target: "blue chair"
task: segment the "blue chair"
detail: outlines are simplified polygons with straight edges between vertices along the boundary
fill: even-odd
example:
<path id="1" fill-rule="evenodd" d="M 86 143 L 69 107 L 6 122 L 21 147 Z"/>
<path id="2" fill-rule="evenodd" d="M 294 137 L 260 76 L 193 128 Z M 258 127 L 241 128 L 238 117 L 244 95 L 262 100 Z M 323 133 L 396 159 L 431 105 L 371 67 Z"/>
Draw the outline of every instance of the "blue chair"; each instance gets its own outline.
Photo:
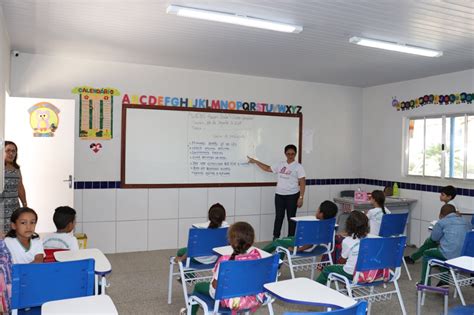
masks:
<path id="1" fill-rule="evenodd" d="M 461 290 L 461 287 L 470 286 L 474 283 L 474 277 L 472 273 L 472 270 L 470 271 L 454 268 L 446 263 L 447 262 L 437 259 L 431 259 L 428 261 L 427 272 L 424 281 L 424 285 L 427 285 L 430 277 L 440 280 L 452 285 L 456 288 L 455 293 L 455 297 L 458 293 L 463 306 L 467 305 Z M 466 234 L 462 250 L 460 256 L 474 257 L 474 231 L 471 231 L 466 233 Z M 448 269 L 448 271 L 442 271 L 437 273 L 431 274 L 431 269 L 435 266 L 443 268 Z M 424 305 L 425 294 L 423 291 L 422 301 L 422 305 Z"/>
<path id="2" fill-rule="evenodd" d="M 327 264 L 333 264 L 331 253 L 334 249 L 335 225 L 336 219 L 334 218 L 324 220 L 318 220 L 298 221 L 296 226 L 295 239 L 295 245 L 293 251 L 291 252 L 286 248 L 278 246 L 276 252 L 285 254 L 286 258 L 283 263 L 289 267 L 292 278 L 295 278 L 295 271 L 311 270 L 311 279 L 314 279 L 314 270 L 318 265 L 323 266 Z M 304 245 L 312 245 L 315 247 L 310 251 L 298 252 L 297 247 Z M 328 260 L 318 262 L 317 257 L 325 254 L 327 254 Z"/>
<path id="3" fill-rule="evenodd" d="M 407 213 L 387 214 L 383 215 L 379 233 L 379 236 L 384 237 L 399 236 L 404 234 L 408 216 L 408 211 Z"/>
<path id="4" fill-rule="evenodd" d="M 279 255 L 274 255 L 263 259 L 249 260 L 224 261 L 219 264 L 219 269 L 217 285 L 214 299 L 207 295 L 198 293 L 189 297 L 187 303 L 187 308 L 188 314 L 191 314 L 192 306 L 198 304 L 203 308 L 205 314 L 220 314 L 231 313 L 230 309 L 220 306 L 220 300 L 238 297 L 256 295 L 260 293 L 265 293 L 264 284 L 276 282 L 279 262 Z M 272 300 L 268 295 L 265 302 L 271 315 L 273 314 Z M 241 310 L 242 313 L 250 310 Z"/>
<path id="5" fill-rule="evenodd" d="M 382 301 L 390 298 L 393 293 L 396 293 L 398 298 L 403 315 L 407 314 L 398 284 L 400 273 L 404 249 L 406 244 L 406 236 L 398 236 L 400 237 L 378 238 L 365 238 L 360 241 L 358 256 L 353 280 L 350 280 L 344 276 L 334 273 L 329 273 L 327 286 L 331 286 L 333 281 L 337 290 L 344 293 L 357 300 L 365 299 L 368 303 L 368 312 L 370 315 L 371 303 L 377 301 Z M 390 269 L 390 278 L 387 283 L 382 281 L 377 281 L 369 283 L 358 283 L 357 280 L 361 272 L 373 270 L 386 269 Z M 388 290 L 385 288 L 388 283 L 393 283 L 395 290 Z M 383 286 L 385 289 L 379 292 L 374 289 L 378 286 Z M 345 289 L 339 289 L 339 283 L 345 284 Z"/>
<path id="6" fill-rule="evenodd" d="M 174 277 L 180 276 L 181 280 L 184 297 L 187 304 L 188 292 L 187 286 L 191 286 L 198 282 L 209 281 L 212 277 L 212 270 L 216 262 L 209 264 L 202 264 L 194 260 L 195 257 L 212 256 L 217 256 L 213 249 L 214 248 L 228 245 L 227 235 L 228 227 L 224 228 L 210 229 L 194 228 L 190 228 L 189 231 L 187 249 L 187 259 L 185 263 L 181 262 L 174 262 L 174 257 L 170 257 L 169 281 L 168 288 L 168 304 L 171 304 L 172 296 L 172 286 Z M 176 265 L 178 265 L 178 271 L 174 271 Z"/>
<path id="7" fill-rule="evenodd" d="M 391 214 L 386 214 L 382 216 L 382 220 L 379 232 L 379 236 L 383 237 L 387 237 L 404 235 L 409 212 L 405 213 Z M 402 261 L 408 277 L 411 282 L 412 278 L 405 260 L 403 257 Z"/>
<path id="8" fill-rule="evenodd" d="M 365 301 L 359 301 L 359 302 L 352 306 L 348 308 L 335 310 L 334 311 L 320 312 L 307 312 L 303 313 L 299 312 L 286 312 L 282 314 L 284 315 L 321 315 L 325 314 L 332 315 L 363 315 L 367 314 L 367 302 Z"/>
<path id="9" fill-rule="evenodd" d="M 12 314 L 18 314 L 18 309 L 33 308 L 39 308 L 44 302 L 73 298 L 93 295 L 94 291 L 94 271 L 95 263 L 93 259 L 86 259 L 77 261 L 42 264 L 14 264 L 12 270 Z"/>

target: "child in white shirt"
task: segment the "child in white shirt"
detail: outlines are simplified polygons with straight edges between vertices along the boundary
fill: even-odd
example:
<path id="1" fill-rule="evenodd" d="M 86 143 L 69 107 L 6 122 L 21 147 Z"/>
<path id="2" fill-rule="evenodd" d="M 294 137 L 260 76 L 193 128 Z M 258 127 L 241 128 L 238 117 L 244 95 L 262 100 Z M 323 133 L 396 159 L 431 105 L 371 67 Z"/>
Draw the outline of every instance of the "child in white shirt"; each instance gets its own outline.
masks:
<path id="1" fill-rule="evenodd" d="M 370 233 L 374 235 L 379 235 L 380 227 L 382 220 L 383 215 L 392 213 L 384 206 L 385 200 L 385 193 L 379 190 L 374 190 L 371 194 L 370 202 L 375 207 L 367 211 L 366 214 L 369 220 L 370 229 Z"/>
<path id="2" fill-rule="evenodd" d="M 53 220 L 55 225 L 57 229 L 57 233 L 52 233 L 46 236 L 43 241 L 43 245 L 45 249 L 58 249 L 77 250 L 79 249 L 78 242 L 75 236 L 72 234 L 76 224 L 76 211 L 72 208 L 68 206 L 62 206 L 55 209 L 55 212 L 53 216 Z"/>
<path id="3" fill-rule="evenodd" d="M 361 212 L 357 211 L 352 211 L 349 216 L 346 223 L 346 231 L 348 236 L 344 238 L 342 245 L 341 256 L 345 263 L 325 266 L 316 281 L 324 285 L 326 285 L 330 273 L 336 273 L 344 276 L 351 280 L 352 280 L 358 256 L 359 250 L 360 240 L 367 236 L 369 228 L 367 216 Z"/>
<path id="4" fill-rule="evenodd" d="M 35 231 L 38 217 L 36 213 L 33 209 L 26 207 L 22 207 L 14 211 L 11 217 L 11 228 L 4 240 L 11 254 L 13 263 L 18 264 L 39 263 L 43 262 L 44 252 L 42 243 Z"/>

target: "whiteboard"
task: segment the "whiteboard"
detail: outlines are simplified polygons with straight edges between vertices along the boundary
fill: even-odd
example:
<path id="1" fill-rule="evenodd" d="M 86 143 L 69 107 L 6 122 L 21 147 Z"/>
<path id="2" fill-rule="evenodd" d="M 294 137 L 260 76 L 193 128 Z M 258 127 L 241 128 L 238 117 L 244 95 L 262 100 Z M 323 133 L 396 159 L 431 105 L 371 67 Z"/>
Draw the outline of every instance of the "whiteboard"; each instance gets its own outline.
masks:
<path id="1" fill-rule="evenodd" d="M 141 106 L 137 105 L 123 105 L 122 118 L 122 146 L 121 179 L 121 188 L 158 187 L 190 187 L 275 185 L 277 175 L 263 171 L 253 164 L 248 163 L 247 154 L 269 165 L 285 160 L 284 147 L 289 144 L 295 144 L 300 152 L 302 115 L 245 112 L 239 111 Z"/>

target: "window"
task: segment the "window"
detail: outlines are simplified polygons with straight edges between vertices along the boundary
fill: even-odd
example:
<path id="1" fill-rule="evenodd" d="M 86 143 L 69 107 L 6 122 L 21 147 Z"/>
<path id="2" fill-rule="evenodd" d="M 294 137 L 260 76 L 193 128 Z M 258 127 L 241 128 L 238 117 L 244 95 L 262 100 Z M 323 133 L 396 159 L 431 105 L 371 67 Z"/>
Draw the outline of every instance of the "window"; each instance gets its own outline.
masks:
<path id="1" fill-rule="evenodd" d="M 409 175 L 461 179 L 474 179 L 474 114 L 462 114 L 458 115 L 435 117 L 408 118 L 406 164 L 407 168 L 406 173 Z"/>

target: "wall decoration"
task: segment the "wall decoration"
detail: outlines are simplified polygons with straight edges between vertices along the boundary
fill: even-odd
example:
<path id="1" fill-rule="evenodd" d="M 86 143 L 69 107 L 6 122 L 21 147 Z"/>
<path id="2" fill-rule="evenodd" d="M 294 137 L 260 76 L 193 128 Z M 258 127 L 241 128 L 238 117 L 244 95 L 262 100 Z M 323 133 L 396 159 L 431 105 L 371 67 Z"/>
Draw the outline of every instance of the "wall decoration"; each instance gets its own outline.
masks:
<path id="1" fill-rule="evenodd" d="M 95 153 L 98 153 L 102 148 L 102 144 L 100 143 L 91 143 L 90 146 L 91 150 Z"/>
<path id="2" fill-rule="evenodd" d="M 72 88 L 72 94 L 79 94 L 80 109 L 79 110 L 79 138 L 86 140 L 94 139 L 109 140 L 113 138 L 113 100 L 114 96 L 119 96 L 120 92 L 114 88 L 96 88 L 85 86 Z"/>
<path id="3" fill-rule="evenodd" d="M 122 101 L 122 105 L 132 105 L 161 106 L 179 107 L 202 108 L 225 110 L 239 110 L 257 112 L 269 112 L 291 114 L 301 114 L 302 106 L 297 105 L 277 104 L 257 102 L 241 100 L 230 100 L 216 99 L 196 98 L 192 99 L 185 97 L 150 95 L 124 94 Z"/>
<path id="4" fill-rule="evenodd" d="M 58 115 L 60 111 L 57 107 L 50 103 L 46 102 L 41 102 L 34 105 L 28 109 L 30 116 L 30 125 L 34 132 L 33 135 L 35 137 L 53 137 L 54 133 L 57 129 L 59 124 L 59 117 Z"/>
<path id="5" fill-rule="evenodd" d="M 466 104 L 471 104 L 474 100 L 474 93 L 461 92 L 463 93 L 440 95 L 433 95 L 433 94 L 421 96 L 415 99 L 400 102 L 395 98 L 392 99 L 392 107 L 396 108 L 398 112 L 400 110 L 404 111 L 416 108 L 430 104 L 439 105 Z"/>

